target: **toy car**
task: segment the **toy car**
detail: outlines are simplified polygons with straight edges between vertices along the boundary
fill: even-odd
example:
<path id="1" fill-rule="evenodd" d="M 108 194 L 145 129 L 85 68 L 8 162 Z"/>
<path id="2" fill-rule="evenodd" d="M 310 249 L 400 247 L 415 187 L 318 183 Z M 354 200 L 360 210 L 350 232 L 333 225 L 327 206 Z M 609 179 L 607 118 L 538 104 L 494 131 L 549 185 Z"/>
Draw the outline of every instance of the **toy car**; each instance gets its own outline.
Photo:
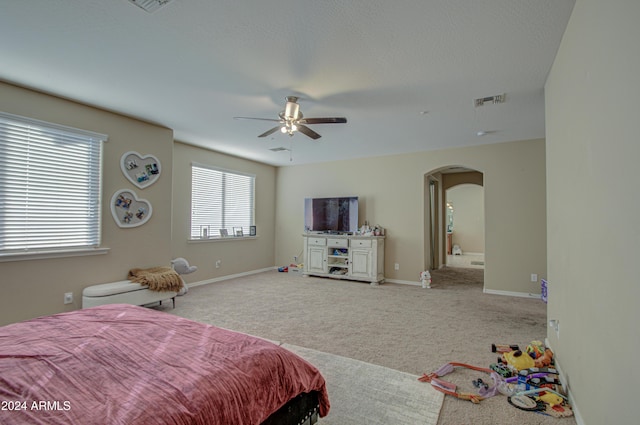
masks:
<path id="1" fill-rule="evenodd" d="M 503 377 L 506 378 L 513 376 L 513 372 L 506 366 L 502 364 L 495 363 L 490 365 L 490 369 L 494 371 Z"/>

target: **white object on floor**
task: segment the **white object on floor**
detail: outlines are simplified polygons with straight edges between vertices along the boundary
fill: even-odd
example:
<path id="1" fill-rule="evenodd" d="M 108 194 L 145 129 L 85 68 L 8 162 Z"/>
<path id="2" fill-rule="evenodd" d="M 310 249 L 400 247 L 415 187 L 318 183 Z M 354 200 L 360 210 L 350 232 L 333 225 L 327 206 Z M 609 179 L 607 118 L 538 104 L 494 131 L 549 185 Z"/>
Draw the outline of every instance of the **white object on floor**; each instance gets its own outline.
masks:
<path id="1" fill-rule="evenodd" d="M 462 255 L 462 251 L 459 245 L 454 245 L 452 249 L 452 254 L 455 255 Z"/>
<path id="2" fill-rule="evenodd" d="M 172 266 L 175 271 L 180 275 L 188 274 L 194 272 L 198 269 L 197 266 L 191 266 L 186 259 L 180 257 L 171 261 Z M 188 287 L 183 278 L 182 281 L 183 285 L 181 289 L 178 293 L 180 297 L 188 292 Z"/>
<path id="3" fill-rule="evenodd" d="M 431 288 L 431 276 L 429 271 L 424 271 L 420 273 L 420 279 L 422 284 L 422 288 Z"/>
<path id="4" fill-rule="evenodd" d="M 159 302 L 169 299 L 173 299 L 173 305 L 175 308 L 175 303 L 176 291 L 153 291 L 148 289 L 148 286 L 126 280 L 122 281 L 95 285 L 84 288 L 82 300 L 82 308 L 87 308 L 100 305 L 121 303 L 125 304 L 140 305 L 138 306 Z"/>

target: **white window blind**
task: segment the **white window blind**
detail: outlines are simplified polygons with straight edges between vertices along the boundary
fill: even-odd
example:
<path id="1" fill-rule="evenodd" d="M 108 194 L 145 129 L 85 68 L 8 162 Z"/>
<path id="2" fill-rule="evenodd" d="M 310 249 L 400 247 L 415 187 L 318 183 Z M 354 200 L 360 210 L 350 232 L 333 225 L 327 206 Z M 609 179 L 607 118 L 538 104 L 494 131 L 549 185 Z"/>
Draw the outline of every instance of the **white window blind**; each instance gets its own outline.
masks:
<path id="1" fill-rule="evenodd" d="M 216 237 L 220 235 L 220 229 L 226 229 L 229 235 L 233 235 L 233 228 L 242 228 L 244 236 L 249 234 L 249 226 L 254 225 L 254 198 L 255 176 L 221 169 L 199 164 L 192 164 L 192 198 L 190 239 L 198 239 L 204 237 Z M 203 234 L 203 228 L 207 228 L 207 235 Z"/>
<path id="2" fill-rule="evenodd" d="M 0 112 L 0 254 L 25 253 L 96 247 L 100 246 L 101 210 L 101 160 L 103 142 L 107 140 L 106 135 L 86 131 Z"/>

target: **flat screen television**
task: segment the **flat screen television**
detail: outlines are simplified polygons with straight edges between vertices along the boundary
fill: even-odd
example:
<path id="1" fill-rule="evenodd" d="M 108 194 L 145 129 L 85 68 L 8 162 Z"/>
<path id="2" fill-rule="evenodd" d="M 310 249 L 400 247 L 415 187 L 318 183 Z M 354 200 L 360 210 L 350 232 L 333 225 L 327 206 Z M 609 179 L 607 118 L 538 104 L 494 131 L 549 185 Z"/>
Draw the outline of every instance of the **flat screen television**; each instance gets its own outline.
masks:
<path id="1" fill-rule="evenodd" d="M 330 197 L 328 198 L 306 198 L 304 202 L 305 226 L 305 232 L 319 232 L 343 234 L 350 233 L 355 233 L 358 229 L 358 197 Z"/>

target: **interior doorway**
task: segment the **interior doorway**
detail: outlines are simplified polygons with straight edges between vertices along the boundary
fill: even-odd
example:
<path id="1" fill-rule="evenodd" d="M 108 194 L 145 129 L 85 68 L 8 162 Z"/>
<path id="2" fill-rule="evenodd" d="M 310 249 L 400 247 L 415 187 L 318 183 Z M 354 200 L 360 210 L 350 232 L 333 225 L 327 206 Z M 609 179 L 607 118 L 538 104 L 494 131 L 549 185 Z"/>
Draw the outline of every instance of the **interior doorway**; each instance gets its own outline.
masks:
<path id="1" fill-rule="evenodd" d="M 448 188 L 445 192 L 447 220 L 446 221 L 447 243 L 446 249 L 447 253 L 445 264 L 449 267 L 474 268 L 484 268 L 484 187 L 476 184 L 464 183 Z"/>
<path id="2" fill-rule="evenodd" d="M 425 251 L 424 262 L 425 270 L 435 270 L 445 266 L 455 267 L 479 268 L 484 269 L 485 262 L 484 253 L 484 177 L 482 172 L 466 167 L 452 165 L 438 169 L 426 174 L 424 180 L 424 247 Z M 447 198 L 451 195 L 455 202 Z M 456 213 L 456 203 L 460 212 Z"/>

